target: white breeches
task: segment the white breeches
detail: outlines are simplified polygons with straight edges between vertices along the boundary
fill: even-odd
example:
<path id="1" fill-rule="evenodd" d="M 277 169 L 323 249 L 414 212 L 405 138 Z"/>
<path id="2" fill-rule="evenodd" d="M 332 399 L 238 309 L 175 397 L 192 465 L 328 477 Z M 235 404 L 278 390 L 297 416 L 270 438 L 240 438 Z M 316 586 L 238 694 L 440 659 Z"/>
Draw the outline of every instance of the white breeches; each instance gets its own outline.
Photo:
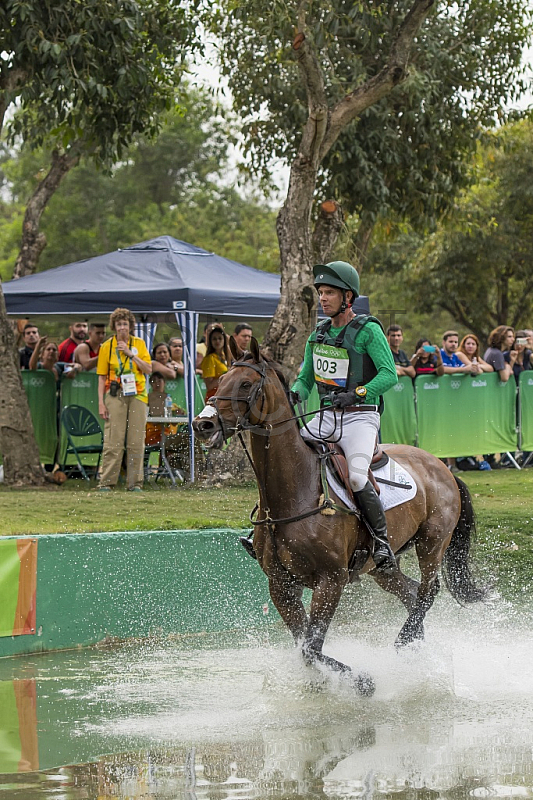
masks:
<path id="1" fill-rule="evenodd" d="M 315 416 L 307 425 L 309 432 L 303 427 L 301 431 L 302 437 L 307 440 L 318 439 L 338 441 L 345 454 L 347 462 L 351 487 L 354 492 L 361 491 L 367 483 L 369 467 L 375 447 L 380 424 L 380 416 L 378 412 L 368 411 L 346 412 L 335 411 L 327 409 Z"/>

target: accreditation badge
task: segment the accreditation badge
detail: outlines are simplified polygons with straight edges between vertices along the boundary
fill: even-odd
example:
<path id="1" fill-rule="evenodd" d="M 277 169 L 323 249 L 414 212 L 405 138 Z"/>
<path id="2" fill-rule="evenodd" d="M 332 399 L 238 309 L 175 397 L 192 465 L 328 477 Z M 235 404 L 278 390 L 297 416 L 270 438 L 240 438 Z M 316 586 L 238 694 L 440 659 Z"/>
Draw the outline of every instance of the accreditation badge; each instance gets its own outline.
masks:
<path id="1" fill-rule="evenodd" d="M 313 360 L 314 376 L 315 382 L 335 388 L 346 388 L 348 382 L 349 364 L 349 355 L 346 349 L 340 348 L 325 344 L 313 343 Z"/>
<path id="2" fill-rule="evenodd" d="M 132 396 L 137 394 L 135 379 L 135 375 L 132 373 L 127 373 L 120 376 L 122 386 L 123 396 Z"/>

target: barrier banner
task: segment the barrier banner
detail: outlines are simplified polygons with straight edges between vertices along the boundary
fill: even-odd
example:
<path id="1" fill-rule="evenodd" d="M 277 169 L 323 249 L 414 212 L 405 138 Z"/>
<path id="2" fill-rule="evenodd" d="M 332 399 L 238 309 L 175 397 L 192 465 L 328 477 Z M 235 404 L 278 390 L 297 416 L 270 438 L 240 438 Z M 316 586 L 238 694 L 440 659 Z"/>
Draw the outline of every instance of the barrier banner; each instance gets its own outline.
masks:
<path id="1" fill-rule="evenodd" d="M 37 565 L 37 541 L 29 539 L 0 539 L 0 636 L 15 636 L 29 634 L 35 634 L 36 620 L 36 587 Z"/>
<path id="2" fill-rule="evenodd" d="M 60 409 L 70 405 L 77 405 L 89 409 L 97 419 L 103 430 L 104 422 L 98 412 L 98 377 L 96 372 L 81 372 L 73 379 L 62 378 L 60 385 Z M 76 464 L 75 456 L 69 455 L 65 462 L 64 456 L 67 445 L 67 437 L 63 428 L 60 424 L 59 439 L 60 443 L 58 460 L 61 465 L 71 465 Z M 81 463 L 85 466 L 96 466 L 99 455 L 87 453 L 80 453 Z M 91 436 L 84 439 L 83 444 L 96 444 L 99 440 L 97 436 Z"/>
<path id="3" fill-rule="evenodd" d="M 186 402 L 185 383 L 183 377 L 179 377 L 175 380 L 167 379 L 165 382 L 165 391 L 171 396 L 173 401 L 186 413 L 187 406 Z M 195 414 L 198 414 L 203 408 L 205 404 L 204 398 L 206 389 L 204 381 L 196 375 L 195 384 Z"/>
<path id="4" fill-rule="evenodd" d="M 44 369 L 40 370 L 21 370 L 22 381 L 28 400 L 41 463 L 46 464 L 54 464 L 58 442 L 57 419 L 57 390 L 55 376 L 51 371 Z"/>
<path id="5" fill-rule="evenodd" d="M 417 422 L 416 418 L 413 380 L 408 376 L 400 376 L 397 384 L 384 394 L 384 409 L 381 419 L 381 442 L 386 443 L 415 445 L 417 437 Z"/>
<path id="6" fill-rule="evenodd" d="M 496 373 L 484 373 L 477 376 L 462 374 L 450 374 L 439 377 L 429 376 L 419 376 L 415 381 L 418 424 L 418 446 L 439 457 L 473 456 L 483 454 L 516 450 L 516 383 L 512 378 L 503 384 Z"/>
<path id="7" fill-rule="evenodd" d="M 533 451 L 533 371 L 528 370 L 521 373 L 519 379 L 521 419 L 521 439 L 520 446 L 522 450 L 529 452 Z"/>

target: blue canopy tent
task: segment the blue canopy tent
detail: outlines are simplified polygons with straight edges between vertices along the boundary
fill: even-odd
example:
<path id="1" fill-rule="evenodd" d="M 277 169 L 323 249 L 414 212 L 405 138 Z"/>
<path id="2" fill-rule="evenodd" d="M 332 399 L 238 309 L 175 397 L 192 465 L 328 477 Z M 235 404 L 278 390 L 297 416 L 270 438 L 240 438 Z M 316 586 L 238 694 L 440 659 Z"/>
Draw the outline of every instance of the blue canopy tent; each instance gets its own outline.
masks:
<path id="1" fill-rule="evenodd" d="M 183 335 L 186 392 L 191 440 L 191 477 L 194 473 L 194 453 L 191 424 L 194 414 L 194 390 L 196 346 L 199 314 L 248 318 L 273 316 L 280 297 L 280 275 L 248 267 L 169 236 L 162 236 L 126 248 L 52 269 L 3 284 L 7 313 L 18 317 L 57 314 L 77 317 L 111 313 L 116 307 L 126 307 L 139 316 L 175 315 Z M 357 309 L 368 310 L 368 298 L 358 298 Z M 150 322 L 144 326 L 143 333 L 149 339 Z"/>

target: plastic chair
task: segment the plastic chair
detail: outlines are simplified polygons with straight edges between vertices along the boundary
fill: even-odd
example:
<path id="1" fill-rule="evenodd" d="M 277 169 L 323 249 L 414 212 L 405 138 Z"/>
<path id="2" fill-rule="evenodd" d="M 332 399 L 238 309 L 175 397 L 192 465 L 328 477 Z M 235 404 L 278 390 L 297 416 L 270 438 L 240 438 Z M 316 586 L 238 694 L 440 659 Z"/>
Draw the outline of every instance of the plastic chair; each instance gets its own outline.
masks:
<path id="1" fill-rule="evenodd" d="M 99 469 L 103 448 L 103 431 L 97 419 L 89 409 L 78 405 L 71 405 L 63 408 L 61 414 L 61 423 L 65 430 L 68 443 L 63 461 L 62 471 L 66 472 L 68 470 L 72 471 L 74 467 L 65 465 L 68 455 L 73 455 L 76 459 L 78 468 L 85 480 L 90 481 L 89 476 L 80 459 L 80 454 L 98 454 L 98 461 L 94 472 L 95 476 Z M 75 443 L 74 439 L 81 439 L 92 436 L 98 436 L 99 441 L 84 445 Z"/>

